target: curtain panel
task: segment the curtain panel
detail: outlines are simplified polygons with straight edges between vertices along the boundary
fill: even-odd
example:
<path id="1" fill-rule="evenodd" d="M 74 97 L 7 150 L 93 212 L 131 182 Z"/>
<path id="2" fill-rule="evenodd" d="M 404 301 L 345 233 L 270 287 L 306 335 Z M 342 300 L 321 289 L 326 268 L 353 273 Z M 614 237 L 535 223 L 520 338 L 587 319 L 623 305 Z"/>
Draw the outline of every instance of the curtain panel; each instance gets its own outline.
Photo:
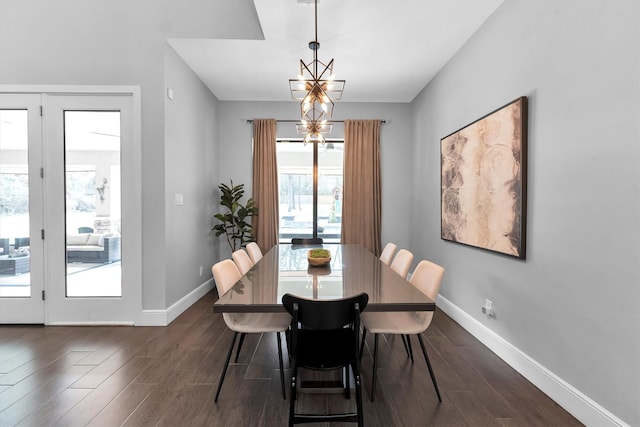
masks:
<path id="1" fill-rule="evenodd" d="M 256 242 L 262 251 L 265 252 L 278 243 L 279 227 L 278 180 L 276 145 L 276 130 L 277 124 L 275 119 L 253 119 L 253 198 L 258 210 L 258 214 L 253 220 Z"/>
<path id="2" fill-rule="evenodd" d="M 345 120 L 344 165 L 342 226 L 341 240 L 343 244 L 360 244 L 378 256 L 381 252 L 381 190 L 380 167 L 380 120 Z"/>

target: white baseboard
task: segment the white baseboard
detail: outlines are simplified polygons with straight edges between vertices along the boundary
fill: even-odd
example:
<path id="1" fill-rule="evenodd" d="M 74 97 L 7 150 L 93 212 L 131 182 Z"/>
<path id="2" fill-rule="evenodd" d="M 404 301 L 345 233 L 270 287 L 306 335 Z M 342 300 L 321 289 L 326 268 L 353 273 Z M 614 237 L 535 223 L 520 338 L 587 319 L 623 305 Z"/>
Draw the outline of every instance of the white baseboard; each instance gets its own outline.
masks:
<path id="1" fill-rule="evenodd" d="M 449 316 L 513 368 L 580 421 L 588 426 L 619 427 L 629 427 L 626 423 L 536 361 L 461 309 L 443 296 L 439 295 L 437 299 L 437 307 Z"/>
<path id="2" fill-rule="evenodd" d="M 165 326 L 169 324 L 212 289 L 214 284 L 213 279 L 212 278 L 207 281 L 172 305 L 168 308 L 163 310 L 142 310 L 139 322 L 135 322 L 137 326 Z"/>
<path id="3" fill-rule="evenodd" d="M 64 321 L 62 322 L 50 322 L 45 324 L 48 326 L 135 326 L 135 323 L 131 321 L 88 321 L 68 322 Z"/>

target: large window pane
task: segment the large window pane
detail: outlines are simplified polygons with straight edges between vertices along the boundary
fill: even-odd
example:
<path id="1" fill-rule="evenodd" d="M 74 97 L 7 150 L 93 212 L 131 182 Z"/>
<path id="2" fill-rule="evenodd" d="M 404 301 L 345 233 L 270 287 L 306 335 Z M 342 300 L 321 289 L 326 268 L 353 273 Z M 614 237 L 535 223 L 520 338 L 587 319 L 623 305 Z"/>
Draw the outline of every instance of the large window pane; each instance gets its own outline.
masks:
<path id="1" fill-rule="evenodd" d="M 294 237 L 312 237 L 313 233 L 313 147 L 310 143 L 306 145 L 296 142 L 278 142 L 277 147 L 277 158 L 279 174 L 279 190 L 280 241 L 287 241 Z"/>
<path id="2" fill-rule="evenodd" d="M 317 225 L 317 236 L 328 242 L 339 242 L 342 212 L 343 142 L 332 141 L 323 145 L 305 144 L 300 141 L 279 141 L 277 145 L 277 157 L 279 176 L 279 184 L 280 242 L 289 242 L 293 237 L 310 238 L 314 236 L 314 219 Z M 318 181 L 314 182 L 314 166 L 318 169 Z M 314 186 L 317 186 L 318 199 L 314 201 Z M 314 149 L 317 149 L 317 164 L 314 165 Z M 313 218 L 316 211 L 317 218 Z"/>

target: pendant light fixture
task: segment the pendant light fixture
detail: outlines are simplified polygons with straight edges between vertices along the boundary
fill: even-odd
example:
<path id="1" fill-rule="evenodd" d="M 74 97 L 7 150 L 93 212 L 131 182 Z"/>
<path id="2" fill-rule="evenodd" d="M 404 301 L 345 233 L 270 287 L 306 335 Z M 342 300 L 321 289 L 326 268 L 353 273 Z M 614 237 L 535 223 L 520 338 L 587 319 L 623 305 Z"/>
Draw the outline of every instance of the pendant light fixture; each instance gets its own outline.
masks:
<path id="1" fill-rule="evenodd" d="M 298 134 L 306 134 L 305 142 L 317 141 L 324 142 L 324 136 L 331 131 L 331 125 L 326 121 L 332 118 L 334 102 L 341 99 L 345 84 L 345 80 L 336 80 L 333 74 L 333 58 L 326 64 L 318 60 L 317 54 L 320 47 L 318 40 L 318 21 L 317 14 L 318 0 L 315 0 L 315 39 L 307 44 L 313 52 L 313 60 L 306 64 L 301 58 L 298 78 L 289 80 L 292 99 L 300 101 L 301 123 L 297 125 Z"/>

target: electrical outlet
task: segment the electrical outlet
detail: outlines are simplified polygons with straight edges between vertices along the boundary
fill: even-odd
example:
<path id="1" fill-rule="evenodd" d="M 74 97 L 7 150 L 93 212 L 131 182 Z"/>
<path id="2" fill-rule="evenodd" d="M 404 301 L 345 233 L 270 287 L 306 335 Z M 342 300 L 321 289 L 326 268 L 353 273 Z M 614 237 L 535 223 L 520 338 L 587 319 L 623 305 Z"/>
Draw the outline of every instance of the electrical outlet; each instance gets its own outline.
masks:
<path id="1" fill-rule="evenodd" d="M 490 317 L 495 317 L 495 315 L 493 310 L 492 301 L 488 299 L 486 299 L 484 304 L 482 307 L 482 313 L 483 313 Z"/>
<path id="2" fill-rule="evenodd" d="M 199 269 L 199 274 L 201 278 L 203 275 L 203 266 L 200 266 Z"/>

